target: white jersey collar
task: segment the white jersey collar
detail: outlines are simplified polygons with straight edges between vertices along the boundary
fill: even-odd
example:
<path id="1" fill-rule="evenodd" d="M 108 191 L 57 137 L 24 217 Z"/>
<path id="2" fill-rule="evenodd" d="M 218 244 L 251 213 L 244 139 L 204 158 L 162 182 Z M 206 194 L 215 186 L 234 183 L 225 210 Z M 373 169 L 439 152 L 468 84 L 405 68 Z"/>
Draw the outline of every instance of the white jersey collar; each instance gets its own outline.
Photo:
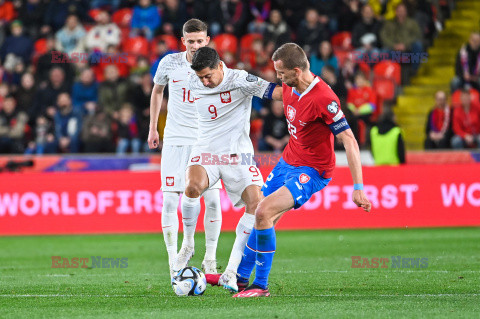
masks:
<path id="1" fill-rule="evenodd" d="M 299 100 L 304 96 L 311 90 L 312 90 L 315 85 L 320 81 L 318 77 L 315 77 L 314 79 L 304 92 L 299 96 Z"/>

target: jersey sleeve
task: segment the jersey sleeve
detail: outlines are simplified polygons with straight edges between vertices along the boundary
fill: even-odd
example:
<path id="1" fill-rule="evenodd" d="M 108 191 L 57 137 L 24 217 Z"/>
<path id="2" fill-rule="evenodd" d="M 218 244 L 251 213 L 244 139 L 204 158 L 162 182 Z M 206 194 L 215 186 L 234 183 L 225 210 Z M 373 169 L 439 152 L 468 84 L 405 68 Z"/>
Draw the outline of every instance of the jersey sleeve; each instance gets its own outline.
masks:
<path id="1" fill-rule="evenodd" d="M 347 122 L 343 112 L 340 107 L 340 104 L 338 98 L 329 99 L 323 99 L 319 100 L 316 110 L 317 110 L 317 116 L 321 118 L 329 127 L 333 134 L 336 135 L 344 131 L 349 128 L 348 122 Z"/>
<path id="2" fill-rule="evenodd" d="M 273 90 L 271 83 L 267 81 L 252 74 L 250 74 L 245 71 L 241 71 L 237 80 L 241 91 L 247 96 L 256 96 L 260 98 L 267 98 L 271 90 Z"/>
<path id="3" fill-rule="evenodd" d="M 160 61 L 157 68 L 153 81 L 155 84 L 164 86 L 168 84 L 169 77 L 168 76 L 168 69 L 170 57 L 168 55 L 163 58 Z"/>

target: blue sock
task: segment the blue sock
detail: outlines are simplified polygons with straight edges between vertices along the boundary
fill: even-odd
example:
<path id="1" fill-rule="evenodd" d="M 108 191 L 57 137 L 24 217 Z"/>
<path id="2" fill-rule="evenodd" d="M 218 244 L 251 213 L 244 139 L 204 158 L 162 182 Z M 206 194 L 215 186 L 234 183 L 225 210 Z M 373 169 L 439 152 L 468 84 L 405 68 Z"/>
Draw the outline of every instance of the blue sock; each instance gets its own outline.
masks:
<path id="1" fill-rule="evenodd" d="M 256 254 L 256 230 L 253 228 L 246 244 L 241 262 L 237 270 L 239 278 L 237 279 L 241 282 L 247 282 L 255 266 Z"/>
<path id="2" fill-rule="evenodd" d="M 268 278 L 271 268 L 276 247 L 276 238 L 275 231 L 274 227 L 268 229 L 262 230 L 256 230 L 257 238 L 257 244 L 256 267 L 256 276 L 253 284 L 259 286 L 263 289 L 267 289 L 268 285 Z"/>

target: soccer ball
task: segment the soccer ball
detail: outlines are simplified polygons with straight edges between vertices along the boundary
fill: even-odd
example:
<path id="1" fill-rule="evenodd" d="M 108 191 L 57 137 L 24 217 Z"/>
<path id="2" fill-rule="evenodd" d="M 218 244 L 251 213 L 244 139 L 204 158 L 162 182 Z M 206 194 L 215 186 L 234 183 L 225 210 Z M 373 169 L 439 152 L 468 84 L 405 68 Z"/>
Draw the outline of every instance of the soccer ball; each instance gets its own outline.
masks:
<path id="1" fill-rule="evenodd" d="M 174 291 L 178 296 L 195 296 L 203 294 L 207 286 L 206 277 L 202 271 L 194 267 L 185 267 L 178 272 L 172 279 L 171 283 Z"/>

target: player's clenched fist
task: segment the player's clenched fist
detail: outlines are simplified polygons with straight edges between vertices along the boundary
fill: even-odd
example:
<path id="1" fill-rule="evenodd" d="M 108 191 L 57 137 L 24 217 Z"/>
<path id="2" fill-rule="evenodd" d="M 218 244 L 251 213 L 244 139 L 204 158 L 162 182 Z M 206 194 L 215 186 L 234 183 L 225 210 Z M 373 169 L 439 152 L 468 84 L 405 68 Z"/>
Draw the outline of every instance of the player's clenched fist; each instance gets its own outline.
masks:
<path id="1" fill-rule="evenodd" d="M 151 130 L 149 131 L 148 140 L 148 145 L 150 149 L 155 149 L 159 147 L 159 135 L 157 130 Z"/>
<path id="2" fill-rule="evenodd" d="M 363 208 L 365 211 L 370 212 L 371 208 L 371 204 L 367 198 L 365 194 L 362 190 L 354 190 L 353 192 L 352 199 L 355 204 L 359 207 Z"/>

